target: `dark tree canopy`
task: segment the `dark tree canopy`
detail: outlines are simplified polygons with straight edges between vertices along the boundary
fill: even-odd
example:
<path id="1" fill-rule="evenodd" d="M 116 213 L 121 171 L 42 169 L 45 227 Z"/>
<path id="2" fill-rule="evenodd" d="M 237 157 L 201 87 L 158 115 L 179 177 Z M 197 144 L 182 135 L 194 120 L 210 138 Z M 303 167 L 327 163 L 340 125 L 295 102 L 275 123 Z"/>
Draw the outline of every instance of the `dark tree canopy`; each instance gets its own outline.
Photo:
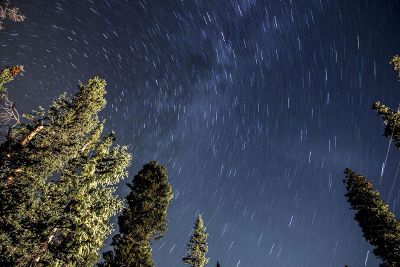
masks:
<path id="1" fill-rule="evenodd" d="M 379 192 L 373 190 L 372 183 L 363 176 L 355 173 L 349 169 L 345 169 L 346 178 L 344 181 L 347 191 L 346 196 L 350 205 L 356 212 L 355 219 L 359 224 L 362 230 L 364 238 L 371 243 L 371 245 L 375 247 L 373 253 L 382 260 L 382 266 L 399 266 L 400 260 L 400 224 L 393 213 L 389 209 L 388 205 L 381 199 Z"/>
<path id="2" fill-rule="evenodd" d="M 130 193 L 127 197 L 127 206 L 118 220 L 120 232 L 113 239 L 112 246 L 114 250 L 104 253 L 104 260 L 99 266 L 119 266 L 142 267 L 149 267 L 154 266 L 151 250 L 151 242 L 162 237 L 167 227 L 166 220 L 168 206 L 173 196 L 172 189 L 169 183 L 166 169 L 163 165 L 159 165 L 156 160 L 144 165 L 142 170 L 134 177 L 132 184 L 127 185 L 132 189 Z"/>
<path id="3" fill-rule="evenodd" d="M 394 111 L 390 108 L 384 105 L 379 102 L 375 102 L 372 107 L 373 109 L 377 111 L 378 115 L 380 115 L 384 121 L 385 128 L 384 131 L 384 136 L 391 138 L 392 138 L 393 142 L 395 143 L 396 147 L 400 149 L 400 113 L 396 111 Z"/>
<path id="4" fill-rule="evenodd" d="M 389 207 L 382 199 L 378 191 L 374 190 L 371 182 L 367 180 L 364 176 L 357 174 L 349 169 L 345 170 L 346 177 L 344 180 L 347 192 L 345 195 L 352 209 L 356 211 L 355 219 L 359 224 L 365 238 L 374 248 L 373 253 L 382 260 L 381 266 L 387 267 L 400 266 L 400 223 L 389 209 Z M 379 102 L 375 102 L 372 107 L 382 117 L 385 127 L 384 132 L 384 136 L 389 137 L 395 143 L 396 147 L 400 149 L 400 111 L 395 111 Z M 400 80 L 400 56 L 395 55 L 390 62 L 397 73 Z"/>

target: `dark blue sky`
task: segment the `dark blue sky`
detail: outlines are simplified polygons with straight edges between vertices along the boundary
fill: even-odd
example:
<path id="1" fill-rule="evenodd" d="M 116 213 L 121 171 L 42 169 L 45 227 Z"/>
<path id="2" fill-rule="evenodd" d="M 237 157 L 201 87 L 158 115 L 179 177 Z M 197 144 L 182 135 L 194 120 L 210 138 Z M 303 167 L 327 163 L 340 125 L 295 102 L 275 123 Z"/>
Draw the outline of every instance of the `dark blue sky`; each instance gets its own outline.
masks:
<path id="1" fill-rule="evenodd" d="M 167 165 L 175 196 L 168 213 L 169 227 L 165 237 L 152 245 L 157 267 L 180 266 L 194 221 L 198 213 L 202 213 L 209 233 L 209 266 L 214 266 L 217 259 L 224 266 L 254 267 L 259 266 L 377 266 L 378 262 L 363 238 L 344 197 L 343 171 L 346 166 L 369 177 L 398 216 L 400 182 L 395 173 L 400 157 L 392 146 L 381 180 L 381 171 L 388 147 L 388 139 L 384 138 L 382 123 L 370 107 L 378 99 L 396 109 L 400 99 L 400 85 L 388 62 L 394 53 L 400 53 L 400 3 L 393 0 L 214 0 L 130 0 L 30 1 L 14 0 L 28 19 L 23 23 L 5 23 L 6 29 L 0 32 L 0 66 L 24 64 L 26 72 L 11 86 L 10 93 L 22 112 L 27 112 L 39 105 L 48 106 L 62 91 L 75 92 L 77 83 L 98 74 L 108 81 L 107 107 L 101 116 L 107 120 L 108 130 L 115 129 L 121 144 L 129 144 L 134 156 L 134 163 L 130 171 L 131 179 L 145 162 L 155 159 Z M 129 190 L 122 184 L 119 193 L 124 196 Z"/>

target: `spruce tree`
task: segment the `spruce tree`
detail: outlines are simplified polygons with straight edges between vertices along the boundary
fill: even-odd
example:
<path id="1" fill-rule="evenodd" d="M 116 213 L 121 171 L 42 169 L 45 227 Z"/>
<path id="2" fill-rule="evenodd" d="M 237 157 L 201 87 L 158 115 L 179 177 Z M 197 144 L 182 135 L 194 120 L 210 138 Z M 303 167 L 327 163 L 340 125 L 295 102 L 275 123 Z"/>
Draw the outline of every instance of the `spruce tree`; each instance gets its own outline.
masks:
<path id="1" fill-rule="evenodd" d="M 356 210 L 355 218 L 362 230 L 364 238 L 374 246 L 374 254 L 381 259 L 381 266 L 387 267 L 400 266 L 400 223 L 389 209 L 389 207 L 382 199 L 378 191 L 373 190 L 372 183 L 363 176 L 355 173 L 349 169 L 345 169 L 346 178 L 344 181 L 347 190 L 346 197 L 352 209 Z M 384 136 L 389 137 L 395 143 L 396 147 L 400 149 L 400 112 L 395 111 L 379 102 L 375 102 L 372 107 L 383 119 L 385 127 L 384 132 Z M 400 56 L 394 56 L 390 62 L 393 66 L 394 70 L 398 72 L 398 78 L 400 81 Z"/>
<path id="2" fill-rule="evenodd" d="M 217 261 L 217 263 L 216 267 L 221 267 L 220 263 Z"/>
<path id="3" fill-rule="evenodd" d="M 109 224 L 109 218 L 121 210 L 123 206 L 121 201 L 114 196 L 114 187 L 126 173 L 125 168 L 129 165 L 130 157 L 125 148 L 121 148 L 117 146 L 111 147 L 115 139 L 113 133 L 98 140 L 91 144 L 92 148 L 87 148 L 91 152 L 86 155 L 69 162 L 58 181 L 51 195 L 53 199 L 57 199 L 61 202 L 64 209 L 60 211 L 59 225 L 63 227 L 58 232 L 58 236 L 51 245 L 50 250 L 55 252 L 55 257 L 58 262 L 71 266 L 92 266 L 98 261 L 99 257 L 98 253 L 106 238 L 111 232 L 112 228 Z"/>
<path id="4" fill-rule="evenodd" d="M 113 239 L 112 246 L 113 250 L 103 254 L 104 261 L 98 265 L 103 266 L 114 267 L 118 266 L 141 267 L 152 267 L 154 264 L 151 252 L 151 242 L 162 237 L 167 228 L 166 219 L 168 206 L 173 196 L 172 189 L 169 183 L 166 168 L 154 161 L 144 165 L 142 170 L 134 177 L 132 184 L 128 184 L 131 191 L 127 197 L 127 206 L 123 211 L 122 215 L 118 217 L 119 233 Z"/>
<path id="5" fill-rule="evenodd" d="M 92 79 L 85 85 L 79 85 L 79 91 L 73 98 L 63 94 L 47 111 L 40 107 L 30 115 L 25 115 L 26 121 L 11 128 L 4 142 L 0 144 L 0 228 L 0 266 L 91 266 L 97 261 L 99 248 L 111 230 L 107 220 L 122 208 L 122 203 L 113 195 L 114 187 L 126 174 L 125 170 L 129 164 L 131 157 L 124 147 L 112 146 L 115 140 L 112 135 L 102 136 L 104 122 L 99 121 L 97 113 L 105 107 L 105 81 L 96 77 Z"/>
<path id="6" fill-rule="evenodd" d="M 206 254 L 208 251 L 207 239 L 208 235 L 201 215 L 199 215 L 195 223 L 194 227 L 194 231 L 192 236 L 188 245 L 188 250 L 186 255 L 183 259 L 184 263 L 193 267 L 202 267 L 207 264 L 209 260 L 206 256 Z"/>
<path id="7" fill-rule="evenodd" d="M 355 173 L 349 169 L 345 169 L 346 178 L 344 181 L 347 191 L 346 196 L 350 204 L 352 209 L 356 210 L 355 220 L 359 223 L 366 241 L 369 241 L 374 248 L 373 253 L 382 260 L 381 266 L 388 267 L 399 266 L 400 262 L 400 224 L 393 213 L 389 209 L 388 205 L 382 200 L 378 191 L 373 190 L 372 183 L 363 176 Z"/>
<path id="8" fill-rule="evenodd" d="M 395 142 L 396 147 L 400 149 L 400 111 L 394 111 L 378 101 L 373 104 L 372 108 L 377 111 L 378 115 L 382 117 L 385 127 L 384 132 L 384 136 L 391 138 Z M 400 56 L 396 55 L 391 59 L 390 63 L 392 64 L 393 68 L 398 74 L 398 78 L 400 81 Z"/>

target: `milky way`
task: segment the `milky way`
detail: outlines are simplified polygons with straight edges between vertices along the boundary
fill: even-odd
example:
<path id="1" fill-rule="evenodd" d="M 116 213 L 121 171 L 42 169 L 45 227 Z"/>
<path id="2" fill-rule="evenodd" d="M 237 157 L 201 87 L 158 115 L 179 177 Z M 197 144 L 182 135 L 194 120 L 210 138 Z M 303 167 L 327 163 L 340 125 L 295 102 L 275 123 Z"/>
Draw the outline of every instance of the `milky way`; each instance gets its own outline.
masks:
<path id="1" fill-rule="evenodd" d="M 63 91 L 76 92 L 76 84 L 98 75 L 108 80 L 107 108 L 100 114 L 107 122 L 107 130 L 115 129 L 120 144 L 128 144 L 134 156 L 130 180 L 144 163 L 154 159 L 166 164 L 174 191 L 174 198 L 168 212 L 168 230 L 164 238 L 153 243 L 153 253 L 158 267 L 181 266 L 192 226 L 198 213 L 202 213 L 209 233 L 209 267 L 219 260 L 222 266 L 374 266 L 378 265 L 371 248 L 364 240 L 344 197 L 343 171 L 346 166 L 368 176 L 398 216 L 400 181 L 394 176 L 400 158 L 394 146 L 390 149 L 387 163 L 383 166 L 388 147 L 388 139 L 384 138 L 382 122 L 370 107 L 376 99 L 396 109 L 400 99 L 400 85 L 388 62 L 393 54 L 400 52 L 400 4 L 393 0 L 350 1 L 346 0 L 167 0 L 13 1 L 27 17 L 24 23 L 5 22 L 6 29 L 0 32 L 0 58 L 2 66 L 21 64 L 25 66 L 26 73 L 10 86 L 10 94 L 22 112 L 28 112 L 39 105 L 47 106 Z M 129 191 L 124 182 L 118 192 L 124 197 Z"/>

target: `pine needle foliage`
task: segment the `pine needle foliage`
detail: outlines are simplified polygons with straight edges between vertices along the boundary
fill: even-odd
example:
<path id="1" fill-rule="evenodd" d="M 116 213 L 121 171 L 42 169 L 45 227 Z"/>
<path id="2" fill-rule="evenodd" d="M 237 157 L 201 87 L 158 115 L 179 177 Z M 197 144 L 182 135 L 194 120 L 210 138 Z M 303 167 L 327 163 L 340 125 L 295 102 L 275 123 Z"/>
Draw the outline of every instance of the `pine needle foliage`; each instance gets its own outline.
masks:
<path id="1" fill-rule="evenodd" d="M 14 126 L 20 123 L 20 117 L 14 103 L 9 99 L 5 84 L 14 80 L 15 77 L 23 72 L 23 66 L 17 65 L 18 66 L 8 67 L 0 71 L 0 127 L 5 127 L 9 128 L 9 126 Z M 3 130 L 0 134 L 3 139 Z"/>
<path id="2" fill-rule="evenodd" d="M 7 67 L 0 71 L 0 94 L 5 93 L 6 89 L 5 84 L 10 82 L 14 80 L 15 77 L 19 74 L 23 72 L 23 66 L 19 65 L 11 67 Z"/>
<path id="3" fill-rule="evenodd" d="M 10 0 L 0 0 L 0 30 L 4 28 L 3 24 L 3 20 L 8 19 L 15 22 L 20 22 L 25 20 L 25 16 L 20 12 L 19 8 L 11 4 Z"/>
<path id="4" fill-rule="evenodd" d="M 208 251 L 208 247 L 207 240 L 208 234 L 206 233 L 206 229 L 204 225 L 204 222 L 201 215 L 199 215 L 195 222 L 193 234 L 190 239 L 188 246 L 188 250 L 186 255 L 183 259 L 184 263 L 193 267 L 202 267 L 207 264 L 209 260 L 206 256 L 206 254 Z"/>
<path id="5" fill-rule="evenodd" d="M 372 108 L 377 111 L 378 115 L 382 117 L 385 127 L 384 132 L 384 136 L 391 138 L 395 142 L 396 147 L 400 149 L 400 111 L 395 111 L 381 103 L 378 101 L 373 104 Z M 393 68 L 398 74 L 398 78 L 400 79 L 400 55 L 395 55 L 390 62 L 392 64 Z"/>
<path id="6" fill-rule="evenodd" d="M 0 266 L 92 266 L 99 258 L 98 252 L 102 244 L 112 229 L 108 224 L 108 219 L 122 209 L 122 202 L 114 195 L 115 185 L 124 177 L 131 158 L 125 147 L 116 146 L 113 134 L 102 135 L 104 122 L 100 121 L 97 114 L 105 107 L 105 81 L 96 77 L 79 86 L 79 92 L 72 97 L 65 94 L 56 100 L 48 110 L 41 108 L 25 116 L 26 121 L 10 129 L 7 139 L 0 145 L 0 215 Z"/>
<path id="7" fill-rule="evenodd" d="M 128 184 L 131 191 L 127 198 L 127 206 L 123 211 L 122 215 L 118 217 L 119 233 L 113 239 L 112 246 L 113 250 L 103 254 L 104 261 L 98 265 L 100 266 L 115 267 L 119 266 L 140 267 L 153 267 L 154 263 L 151 252 L 151 242 L 162 237 L 167 228 L 167 208 L 173 196 L 173 192 L 168 180 L 167 169 L 154 160 L 149 163 L 144 165 L 142 170 L 134 177 L 132 184 Z"/>
<path id="8" fill-rule="evenodd" d="M 345 195 L 352 209 L 356 211 L 355 219 L 360 226 L 365 238 L 374 248 L 373 253 L 381 259 L 381 267 L 391 267 L 400 266 L 400 222 L 390 210 L 388 205 L 382 199 L 378 191 L 374 190 L 371 182 L 367 180 L 364 176 L 357 174 L 349 169 L 345 170 L 346 177 L 344 180 L 347 192 Z M 400 111 L 395 111 L 379 102 L 375 102 L 372 107 L 382 117 L 385 127 L 384 132 L 384 136 L 391 138 L 398 149 L 400 149 Z M 400 56 L 396 55 L 390 61 L 394 69 L 398 74 L 400 80 Z"/>
<path id="9" fill-rule="evenodd" d="M 393 142 L 395 143 L 396 147 L 400 149 L 400 112 L 396 111 L 394 111 L 390 108 L 382 104 L 378 101 L 373 104 L 372 108 L 377 111 L 378 115 L 381 116 L 384 121 L 385 128 L 384 131 L 384 136 L 391 138 L 392 138 Z"/>
<path id="10" fill-rule="evenodd" d="M 355 173 L 349 169 L 345 169 L 346 178 L 344 181 L 347 190 L 346 197 L 352 209 L 356 210 L 355 220 L 358 222 L 362 230 L 364 238 L 374 247 L 373 253 L 382 260 L 381 267 L 390 267 L 399 266 L 400 262 L 400 224 L 393 213 L 389 209 L 388 205 L 381 199 L 379 192 L 373 189 L 372 183 L 363 176 Z"/>

